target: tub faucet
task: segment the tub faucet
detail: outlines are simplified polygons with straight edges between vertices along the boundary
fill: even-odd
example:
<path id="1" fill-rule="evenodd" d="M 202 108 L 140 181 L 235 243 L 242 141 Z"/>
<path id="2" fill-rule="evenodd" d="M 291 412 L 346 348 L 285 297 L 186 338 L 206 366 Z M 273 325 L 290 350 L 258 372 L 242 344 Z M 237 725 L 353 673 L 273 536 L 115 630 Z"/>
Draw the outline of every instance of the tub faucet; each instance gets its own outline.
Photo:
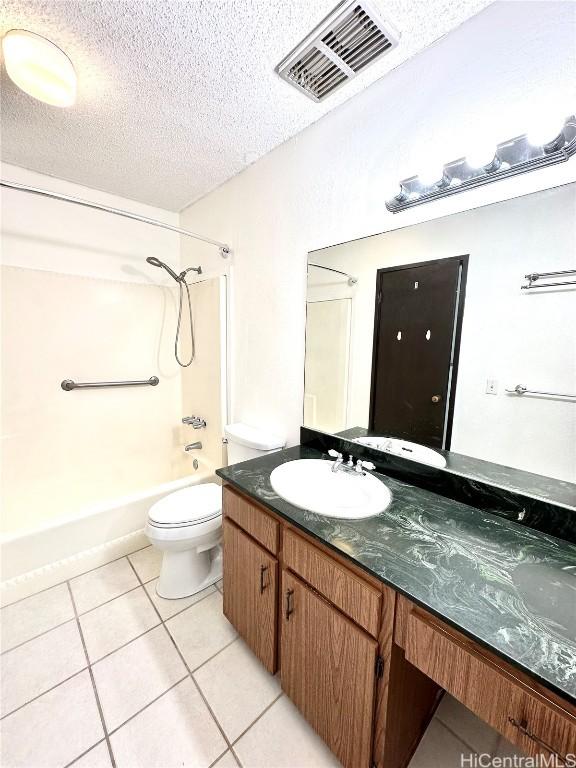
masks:
<path id="1" fill-rule="evenodd" d="M 186 451 L 190 451 L 196 449 L 202 449 L 202 444 L 200 441 L 196 441 L 198 442 L 195 442 L 185 446 L 184 450 Z"/>

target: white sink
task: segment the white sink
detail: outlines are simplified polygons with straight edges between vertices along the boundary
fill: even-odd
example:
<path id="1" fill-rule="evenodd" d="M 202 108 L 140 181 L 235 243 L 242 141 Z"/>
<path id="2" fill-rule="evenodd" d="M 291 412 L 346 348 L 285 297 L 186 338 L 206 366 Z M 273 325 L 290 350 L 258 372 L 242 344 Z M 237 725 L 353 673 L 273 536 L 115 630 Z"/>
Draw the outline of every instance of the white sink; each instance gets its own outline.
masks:
<path id="1" fill-rule="evenodd" d="M 395 438 L 385 437 L 361 437 L 354 440 L 357 443 L 420 463 L 435 467 L 442 468 L 446 467 L 446 458 L 432 449 L 415 443 Z"/>
<path id="2" fill-rule="evenodd" d="M 332 473 L 333 462 L 320 459 L 301 459 L 284 463 L 272 471 L 270 478 L 272 487 L 279 496 L 297 507 L 325 516 L 344 519 L 361 519 L 375 516 L 387 508 L 392 499 L 389 489 L 376 477 L 370 474 L 350 473 L 340 470 Z"/>

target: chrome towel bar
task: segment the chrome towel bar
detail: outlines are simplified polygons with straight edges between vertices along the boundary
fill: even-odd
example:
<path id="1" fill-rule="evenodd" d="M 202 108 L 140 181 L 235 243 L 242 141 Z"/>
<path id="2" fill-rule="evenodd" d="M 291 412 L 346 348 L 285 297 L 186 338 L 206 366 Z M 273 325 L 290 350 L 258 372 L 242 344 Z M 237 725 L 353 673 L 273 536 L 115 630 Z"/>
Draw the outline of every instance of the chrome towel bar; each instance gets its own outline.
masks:
<path id="1" fill-rule="evenodd" d="M 118 387 L 143 386 L 155 386 L 159 384 L 159 379 L 155 375 L 146 380 L 107 382 L 94 382 L 78 383 L 72 380 L 63 380 L 61 383 L 61 388 L 66 391 L 70 391 L 76 389 L 101 388 Z"/>
<path id="2" fill-rule="evenodd" d="M 570 285 L 576 285 L 576 280 L 557 282 L 540 283 L 540 278 L 551 278 L 555 280 L 559 277 L 567 275 L 576 275 L 576 270 L 565 270 L 565 271 L 541 273 L 534 273 L 526 274 L 524 278 L 528 280 L 528 284 L 521 286 L 521 290 L 527 290 L 535 288 L 551 288 Z"/>
<path id="3" fill-rule="evenodd" d="M 548 392 L 530 390 L 522 385 L 518 384 L 512 389 L 506 389 L 505 391 L 510 394 L 515 394 L 519 395 L 528 394 L 532 394 L 548 396 L 566 398 L 572 399 L 576 399 L 576 394 L 568 394 Z"/>

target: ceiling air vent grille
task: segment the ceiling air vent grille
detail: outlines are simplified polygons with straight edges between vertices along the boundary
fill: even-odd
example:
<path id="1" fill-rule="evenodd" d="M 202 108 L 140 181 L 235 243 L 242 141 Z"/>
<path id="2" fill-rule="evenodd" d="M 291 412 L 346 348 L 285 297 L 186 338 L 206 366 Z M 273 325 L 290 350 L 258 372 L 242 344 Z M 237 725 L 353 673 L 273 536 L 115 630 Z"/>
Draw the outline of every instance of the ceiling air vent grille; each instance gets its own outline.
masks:
<path id="1" fill-rule="evenodd" d="M 321 101 L 343 84 L 354 77 L 367 66 L 397 46 L 399 35 L 390 24 L 384 25 L 366 2 L 345 0 L 298 46 L 279 64 L 276 70 L 281 77 L 301 90 L 316 101 Z"/>

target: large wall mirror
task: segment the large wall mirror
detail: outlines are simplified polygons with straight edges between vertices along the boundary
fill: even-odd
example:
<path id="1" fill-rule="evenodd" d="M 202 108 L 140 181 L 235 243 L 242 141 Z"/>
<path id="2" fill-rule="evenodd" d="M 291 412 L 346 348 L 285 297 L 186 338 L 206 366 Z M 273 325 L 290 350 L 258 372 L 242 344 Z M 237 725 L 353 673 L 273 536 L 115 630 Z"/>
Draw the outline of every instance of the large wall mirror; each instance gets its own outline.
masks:
<path id="1" fill-rule="evenodd" d="M 567 481 L 576 482 L 576 183 L 566 185 L 312 252 L 308 264 L 304 425 L 328 432 L 395 438 L 394 445 L 422 445 L 444 456 L 447 451 Z M 528 288 L 527 274 L 543 274 Z"/>

